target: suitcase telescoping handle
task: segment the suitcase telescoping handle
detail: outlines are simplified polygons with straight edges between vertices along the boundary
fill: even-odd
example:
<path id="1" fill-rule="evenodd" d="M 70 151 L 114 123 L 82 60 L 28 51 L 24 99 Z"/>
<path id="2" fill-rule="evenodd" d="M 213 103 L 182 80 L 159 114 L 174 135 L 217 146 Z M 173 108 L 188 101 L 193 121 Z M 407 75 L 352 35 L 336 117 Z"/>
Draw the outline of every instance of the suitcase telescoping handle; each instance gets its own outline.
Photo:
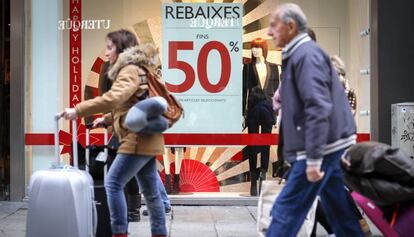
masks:
<path id="1" fill-rule="evenodd" d="M 85 153 L 86 165 L 86 171 L 89 172 L 89 168 L 90 150 L 90 131 L 92 128 L 93 124 L 91 123 L 90 123 L 86 125 L 86 149 Z M 108 130 L 107 126 L 104 126 L 104 153 L 105 157 L 108 157 Z M 104 167 L 104 177 L 106 176 L 107 170 L 107 164 L 105 164 Z"/>
<path id="2" fill-rule="evenodd" d="M 57 165 L 59 166 L 61 165 L 59 139 L 59 121 L 62 117 L 62 114 L 59 113 L 55 115 L 55 132 L 54 130 L 55 156 Z M 78 168 L 78 160 L 77 131 L 77 124 L 76 119 L 72 121 L 72 135 L 73 153 L 73 157 L 74 167 Z"/>

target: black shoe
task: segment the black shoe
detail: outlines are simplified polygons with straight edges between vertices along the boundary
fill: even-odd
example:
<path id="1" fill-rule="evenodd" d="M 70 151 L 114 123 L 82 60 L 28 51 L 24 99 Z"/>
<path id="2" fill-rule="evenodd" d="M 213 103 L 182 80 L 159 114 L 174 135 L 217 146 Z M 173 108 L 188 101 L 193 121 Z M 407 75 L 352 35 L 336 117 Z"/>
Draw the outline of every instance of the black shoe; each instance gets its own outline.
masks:
<path id="1" fill-rule="evenodd" d="M 266 170 L 262 169 L 261 170 L 259 178 L 259 188 L 258 192 L 259 190 L 259 196 L 261 192 L 262 184 L 263 180 L 266 180 Z"/>
<path id="2" fill-rule="evenodd" d="M 128 212 L 128 222 L 139 222 L 141 218 L 140 217 L 140 211 L 138 208 L 136 211 L 132 212 Z"/>
<path id="3" fill-rule="evenodd" d="M 145 216 L 149 216 L 149 214 L 148 210 L 143 210 L 142 215 Z M 169 208 L 165 208 L 165 212 L 166 214 L 171 212 L 172 208 L 171 207 Z"/>
<path id="4" fill-rule="evenodd" d="M 250 180 L 251 184 L 250 189 L 250 195 L 253 196 L 257 196 L 257 174 L 254 172 L 250 172 Z"/>
<path id="5" fill-rule="evenodd" d="M 266 170 L 262 169 L 261 168 L 260 177 L 261 180 L 266 180 Z"/>
<path id="6" fill-rule="evenodd" d="M 149 216 L 149 214 L 148 210 L 143 210 L 142 215 L 145 216 Z"/>
<path id="7" fill-rule="evenodd" d="M 254 182 L 251 182 L 250 193 L 251 196 L 257 196 L 257 185 L 256 181 L 252 181 Z"/>

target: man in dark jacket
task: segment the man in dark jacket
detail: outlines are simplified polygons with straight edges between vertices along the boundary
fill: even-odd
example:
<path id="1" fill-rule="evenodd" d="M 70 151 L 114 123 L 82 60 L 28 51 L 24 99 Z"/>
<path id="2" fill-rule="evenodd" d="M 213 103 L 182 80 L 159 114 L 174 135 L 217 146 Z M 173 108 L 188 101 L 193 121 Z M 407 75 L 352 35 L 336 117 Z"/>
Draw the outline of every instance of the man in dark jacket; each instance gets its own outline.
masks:
<path id="1" fill-rule="evenodd" d="M 293 164 L 285 186 L 279 195 L 272 209 L 272 221 L 267 233 L 266 237 L 284 236 L 296 236 L 315 198 L 319 195 L 323 206 L 327 213 L 327 217 L 337 237 L 364 236 L 361 230 L 356 217 L 348 203 L 346 197 L 340 165 L 340 158 L 346 148 L 355 143 L 356 135 L 355 125 L 350 106 L 338 78 L 335 70 L 332 66 L 329 58 L 317 44 L 311 40 L 307 33 L 307 22 L 306 17 L 300 7 L 294 4 L 287 3 L 279 6 L 271 15 L 268 33 L 272 38 L 276 46 L 282 48 L 282 82 L 281 93 L 284 148 L 283 152 L 286 160 Z"/>

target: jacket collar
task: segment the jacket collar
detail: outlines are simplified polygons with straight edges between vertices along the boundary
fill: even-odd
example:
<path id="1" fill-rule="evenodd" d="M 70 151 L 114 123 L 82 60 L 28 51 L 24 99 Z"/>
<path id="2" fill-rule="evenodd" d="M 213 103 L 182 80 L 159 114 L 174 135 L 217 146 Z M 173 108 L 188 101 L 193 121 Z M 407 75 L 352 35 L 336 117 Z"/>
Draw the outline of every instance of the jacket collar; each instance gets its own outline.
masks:
<path id="1" fill-rule="evenodd" d="M 282 60 L 284 60 L 290 57 L 297 48 L 304 43 L 311 40 L 307 33 L 300 33 L 291 40 L 282 50 Z"/>
<path id="2" fill-rule="evenodd" d="M 141 44 L 124 50 L 124 52 L 120 53 L 115 63 L 111 65 L 108 72 L 108 76 L 111 80 L 115 80 L 120 70 L 127 65 L 132 64 L 140 66 L 151 67 L 155 67 L 158 63 L 159 56 L 157 48 L 152 44 Z"/>

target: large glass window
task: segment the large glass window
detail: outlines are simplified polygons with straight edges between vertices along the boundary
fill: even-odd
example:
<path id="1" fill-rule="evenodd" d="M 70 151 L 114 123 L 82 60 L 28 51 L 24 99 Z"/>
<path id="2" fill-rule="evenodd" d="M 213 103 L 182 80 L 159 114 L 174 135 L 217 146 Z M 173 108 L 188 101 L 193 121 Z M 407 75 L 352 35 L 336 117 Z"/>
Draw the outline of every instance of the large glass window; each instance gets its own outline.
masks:
<path id="1" fill-rule="evenodd" d="M 165 134 L 166 146 L 166 155 L 158 157 L 158 168 L 164 178 L 166 166 L 170 166 L 169 174 L 180 173 L 180 192 L 210 192 L 249 193 L 254 163 L 248 163 L 256 156 L 258 168 L 266 168 L 268 180 L 272 176 L 271 163 L 277 160 L 277 139 L 278 129 L 275 123 L 277 119 L 271 111 L 263 115 L 256 115 L 248 105 L 248 97 L 254 93 L 252 80 L 271 97 L 279 82 L 281 52 L 266 34 L 271 10 L 284 1 L 267 0 L 263 1 L 250 0 L 220 1 L 179 1 L 113 0 L 28 0 L 27 35 L 27 70 L 26 161 L 27 179 L 36 170 L 48 168 L 54 160 L 53 136 L 54 126 L 53 115 L 64 108 L 99 95 L 99 75 L 101 67 L 105 62 L 105 36 L 109 32 L 123 28 L 134 32 L 142 43 L 153 43 L 160 49 L 163 76 L 171 90 L 183 104 L 186 116 Z M 356 120 L 361 138 L 369 132 L 369 76 L 364 73 L 369 64 L 369 39 L 359 34 L 368 28 L 368 11 L 369 1 L 343 0 L 305 0 L 297 2 L 307 15 L 310 27 L 315 31 L 317 41 L 329 55 L 338 55 L 345 61 L 348 81 L 357 94 Z M 60 121 L 60 139 L 63 161 L 69 163 L 71 135 L 68 121 Z M 258 57 L 252 49 L 252 44 L 261 49 L 267 66 L 254 73 L 249 70 Z M 93 131 L 91 142 L 102 144 L 102 129 Z M 203 15 L 217 12 L 216 19 L 190 19 L 198 14 Z M 79 125 L 78 132 L 80 142 L 84 145 L 84 125 Z M 258 124 L 254 119 L 259 117 L 264 120 L 271 119 L 270 124 Z"/>

